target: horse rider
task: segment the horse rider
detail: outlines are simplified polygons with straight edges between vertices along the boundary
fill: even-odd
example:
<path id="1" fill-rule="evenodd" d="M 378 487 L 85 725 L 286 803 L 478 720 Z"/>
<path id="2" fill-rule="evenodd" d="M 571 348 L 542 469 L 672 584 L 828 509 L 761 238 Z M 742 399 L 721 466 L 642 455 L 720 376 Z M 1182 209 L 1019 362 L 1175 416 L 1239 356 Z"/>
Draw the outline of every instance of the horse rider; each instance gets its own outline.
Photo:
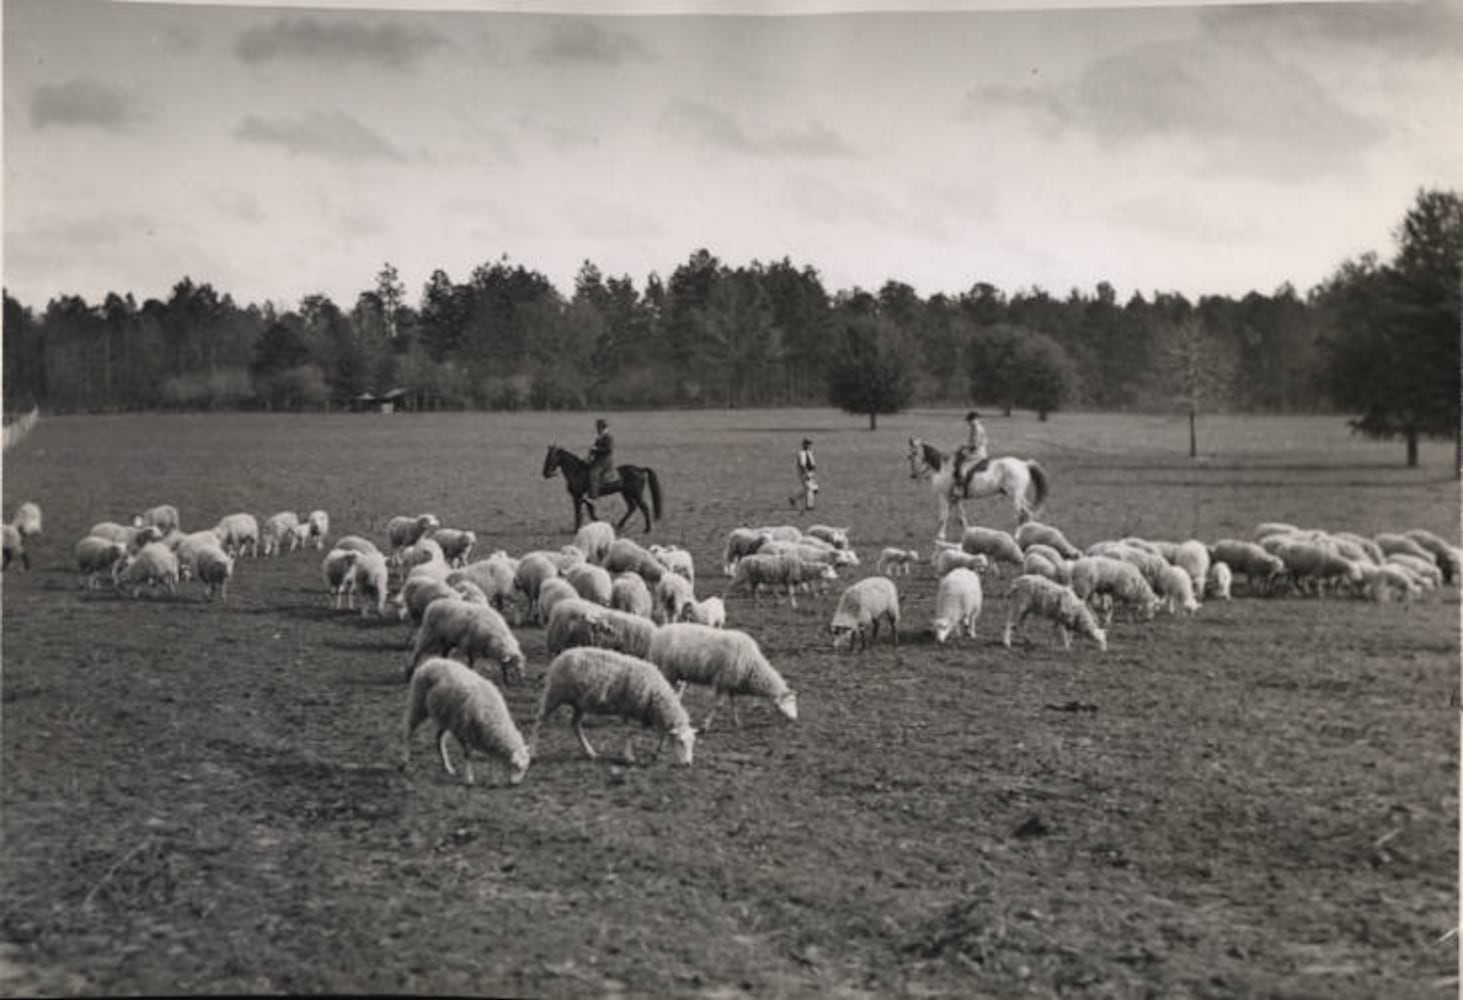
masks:
<path id="1" fill-rule="evenodd" d="M 975 474 L 985 469 L 989 461 L 988 454 L 989 448 L 987 432 L 981 423 L 978 411 L 972 409 L 964 416 L 968 427 L 968 441 L 957 452 L 957 473 L 963 488 L 967 493 L 970 478 Z"/>
<path id="2" fill-rule="evenodd" d="M 604 418 L 598 418 L 595 423 L 596 437 L 588 453 L 589 467 L 587 489 L 587 497 L 592 500 L 600 495 L 603 486 L 613 479 L 614 470 L 613 441 L 607 422 Z"/>
<path id="3" fill-rule="evenodd" d="M 804 510 L 811 510 L 815 508 L 816 494 L 819 488 L 815 478 L 816 463 L 812 448 L 814 444 L 810 438 L 803 438 L 796 459 L 796 466 L 799 478 L 801 495 Z M 789 498 L 790 506 L 797 507 L 799 495 L 795 494 Z"/>

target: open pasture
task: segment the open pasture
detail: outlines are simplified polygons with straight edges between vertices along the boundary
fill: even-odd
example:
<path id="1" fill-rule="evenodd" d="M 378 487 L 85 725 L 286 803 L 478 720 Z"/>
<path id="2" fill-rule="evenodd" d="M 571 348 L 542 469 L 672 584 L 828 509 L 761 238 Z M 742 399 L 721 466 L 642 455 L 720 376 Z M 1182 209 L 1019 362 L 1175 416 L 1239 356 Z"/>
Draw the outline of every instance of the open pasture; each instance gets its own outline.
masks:
<path id="1" fill-rule="evenodd" d="M 90 524 L 173 502 L 188 529 L 209 527 L 225 512 L 328 509 L 333 531 L 381 537 L 388 516 L 430 511 L 479 535 L 479 553 L 567 543 L 572 515 L 562 481 L 539 475 L 548 443 L 586 449 L 592 414 L 139 416 L 47 419 L 4 462 L 4 514 L 33 499 L 46 517 L 31 573 L 6 572 L 3 596 L 3 878 L 0 882 L 0 992 L 54 994 L 356 992 L 518 995 L 1433 997 L 1455 988 L 1458 848 L 1458 591 L 1452 585 L 1409 606 L 1327 598 L 1208 601 L 1196 618 L 1114 623 L 1107 654 L 1080 640 L 1066 653 L 1044 623 L 1028 622 L 1013 651 L 1000 646 L 1004 584 L 988 574 L 979 638 L 937 647 L 927 632 L 936 582 L 927 564 L 898 581 L 904 613 L 898 654 L 882 638 L 864 655 L 834 654 L 824 631 L 839 591 L 798 604 L 730 598 L 727 624 L 750 632 L 801 696 L 795 724 L 751 700 L 698 741 L 691 769 L 584 760 L 561 714 L 520 787 L 464 786 L 443 774 L 422 730 L 408 771 L 397 771 L 408 626 L 332 610 L 319 578 L 319 553 L 240 561 L 227 604 L 206 604 L 196 583 L 172 599 L 80 591 L 70 551 Z M 1403 469 L 1400 446 L 1351 440 L 1341 419 L 1208 418 L 1201 426 L 1203 460 L 1186 458 L 1186 427 L 1178 419 L 1060 414 L 1051 421 L 991 418 L 992 452 L 1038 458 L 1054 486 L 1043 517 L 1081 546 L 1102 537 L 1243 538 L 1262 519 L 1370 533 L 1419 527 L 1456 539 L 1460 499 L 1448 445 L 1424 445 L 1422 469 Z M 910 480 L 904 441 L 916 433 L 948 449 L 963 435 L 958 413 L 918 411 L 881 420 L 877 433 L 832 410 L 612 414 L 619 460 L 654 467 L 666 491 L 667 515 L 647 540 L 683 544 L 696 556 L 698 597 L 722 592 L 721 542 L 737 524 L 847 524 L 863 561 L 838 585 L 871 573 L 880 547 L 917 547 L 927 560 L 937 511 L 925 484 Z M 504 692 L 521 727 L 530 726 L 546 658 L 542 628 L 521 627 L 529 680 Z M 788 509 L 797 439 L 815 438 L 822 495 L 813 516 Z M 1011 529 L 1008 503 L 968 504 L 973 521 Z M 588 729 L 604 753 L 617 748 L 621 723 L 591 719 Z M 698 722 L 711 700 L 694 688 L 687 698 Z"/>

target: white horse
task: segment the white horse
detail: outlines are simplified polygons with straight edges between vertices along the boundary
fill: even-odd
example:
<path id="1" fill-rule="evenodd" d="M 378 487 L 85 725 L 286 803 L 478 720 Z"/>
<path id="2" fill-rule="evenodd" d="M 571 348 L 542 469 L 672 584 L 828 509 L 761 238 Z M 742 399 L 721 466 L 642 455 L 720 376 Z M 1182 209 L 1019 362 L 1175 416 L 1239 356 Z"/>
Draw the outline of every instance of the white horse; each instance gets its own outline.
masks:
<path id="1" fill-rule="evenodd" d="M 991 459 L 983 470 L 965 475 L 963 483 L 957 473 L 955 455 L 949 455 L 917 438 L 909 438 L 910 478 L 927 478 L 941 508 L 936 541 L 945 539 L 951 506 L 959 513 L 962 531 L 969 526 L 962 501 L 1000 494 L 1011 497 L 1018 525 L 1035 516 L 1049 491 L 1045 472 L 1035 461 L 1008 456 Z M 1028 487 L 1034 485 L 1034 499 L 1027 501 Z"/>

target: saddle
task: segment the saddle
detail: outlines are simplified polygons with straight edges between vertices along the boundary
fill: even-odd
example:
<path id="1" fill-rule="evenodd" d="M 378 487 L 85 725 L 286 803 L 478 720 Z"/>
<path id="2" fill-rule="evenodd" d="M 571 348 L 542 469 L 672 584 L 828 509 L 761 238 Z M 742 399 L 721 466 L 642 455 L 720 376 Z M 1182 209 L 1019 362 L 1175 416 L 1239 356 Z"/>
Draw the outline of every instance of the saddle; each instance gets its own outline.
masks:
<path id="1" fill-rule="evenodd" d="M 960 475 L 960 483 L 962 495 L 968 498 L 969 492 L 970 482 L 974 475 L 985 470 L 990 465 L 990 458 L 986 457 L 966 468 Z"/>

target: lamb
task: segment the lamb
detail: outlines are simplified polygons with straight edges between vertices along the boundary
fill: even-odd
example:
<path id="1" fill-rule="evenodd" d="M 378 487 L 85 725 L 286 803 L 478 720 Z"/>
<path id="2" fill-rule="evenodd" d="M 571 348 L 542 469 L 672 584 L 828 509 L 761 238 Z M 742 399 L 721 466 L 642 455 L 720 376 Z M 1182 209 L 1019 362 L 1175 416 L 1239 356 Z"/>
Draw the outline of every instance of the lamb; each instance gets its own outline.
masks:
<path id="1" fill-rule="evenodd" d="M 1195 594 L 1194 580 L 1184 568 L 1167 564 L 1159 574 L 1154 593 L 1165 603 L 1170 614 L 1176 615 L 1181 611 L 1190 615 L 1196 613 L 1199 607 Z"/>
<path id="2" fill-rule="evenodd" d="M 662 626 L 654 633 L 646 659 L 657 666 L 668 682 L 678 686 L 683 695 L 687 684 L 712 687 L 718 699 L 703 723 L 700 731 L 707 732 L 723 700 L 731 704 L 734 725 L 740 725 L 735 700 L 737 696 L 766 697 L 789 721 L 797 719 L 797 694 L 768 661 L 753 638 L 744 632 L 685 622 Z"/>
<path id="3" fill-rule="evenodd" d="M 849 527 L 839 528 L 820 524 L 816 524 L 809 527 L 804 535 L 808 537 L 820 539 L 839 549 L 850 549 Z"/>
<path id="4" fill-rule="evenodd" d="M 559 601 L 549 615 L 545 640 L 547 652 L 552 656 L 568 648 L 579 646 L 594 646 L 611 649 L 643 658 L 648 651 L 651 639 L 657 626 L 648 619 L 607 608 L 576 598 Z"/>
<path id="5" fill-rule="evenodd" d="M 170 530 L 178 530 L 180 526 L 180 518 L 176 507 L 171 505 L 158 505 L 135 515 L 132 519 L 132 526 L 137 527 L 145 527 L 150 526 L 157 527 L 162 535 L 166 535 Z"/>
<path id="6" fill-rule="evenodd" d="M 674 741 L 675 761 L 682 765 L 691 765 L 696 734 L 686 711 L 662 673 L 651 662 L 611 650 L 591 648 L 573 648 L 558 654 L 549 666 L 531 740 L 532 756 L 536 756 L 543 723 L 561 706 L 568 705 L 572 711 L 571 725 L 586 756 L 593 758 L 597 756 L 581 725 L 586 714 L 613 715 L 654 728 Z M 624 760 L 634 762 L 632 731 L 626 731 Z"/>
<path id="7" fill-rule="evenodd" d="M 386 531 L 393 561 L 400 550 L 414 544 L 424 535 L 441 526 L 440 520 L 433 514 L 428 513 L 413 517 L 400 515 L 391 517 L 387 522 Z"/>
<path id="8" fill-rule="evenodd" d="M 609 606 L 612 596 L 613 584 L 610 574 L 603 568 L 586 562 L 572 567 L 564 574 L 564 578 L 568 581 L 580 597 L 598 604 Z"/>
<path id="9" fill-rule="evenodd" d="M 628 571 L 639 573 L 649 584 L 656 584 L 665 573 L 665 569 L 650 552 L 630 539 L 618 538 L 610 546 L 606 553 L 603 564 L 604 568 L 612 574 Z"/>
<path id="10" fill-rule="evenodd" d="M 473 665 L 478 657 L 490 658 L 499 664 L 505 683 L 517 683 L 522 677 L 527 662 L 517 640 L 500 614 L 489 606 L 453 600 L 438 600 L 426 607 L 407 669 L 408 678 L 423 656 L 430 652 L 447 655 L 455 650 L 466 657 L 469 666 Z"/>
<path id="11" fill-rule="evenodd" d="M 726 611 L 724 602 L 720 597 L 712 596 L 698 602 L 693 602 L 686 608 L 683 620 L 715 628 L 724 628 L 726 621 Z"/>
<path id="12" fill-rule="evenodd" d="M 962 537 L 961 544 L 962 551 L 972 554 L 984 554 L 998 562 L 1006 562 L 1019 567 L 1023 561 L 1023 554 L 1020 547 L 1008 532 L 977 526 L 971 526 L 966 529 Z"/>
<path id="13" fill-rule="evenodd" d="M 307 548 L 312 537 L 313 528 L 309 522 L 305 521 L 298 524 L 289 529 L 287 536 L 288 542 L 288 552 L 292 553 L 298 550 Z"/>
<path id="14" fill-rule="evenodd" d="M 956 568 L 942 577 L 936 594 L 935 611 L 932 627 L 936 641 L 942 645 L 953 632 L 962 632 L 971 638 L 976 638 L 976 621 L 982 609 L 983 597 L 981 581 L 978 574 L 966 568 Z"/>
<path id="15" fill-rule="evenodd" d="M 540 589 L 544 581 L 559 575 L 559 568 L 543 552 L 532 552 L 519 561 L 515 577 L 516 589 L 525 596 L 531 614 L 543 620 L 538 610 L 538 598 Z"/>
<path id="16" fill-rule="evenodd" d="M 1061 531 L 1053 526 L 1034 521 L 1028 521 L 1018 526 L 1013 539 L 1023 550 L 1034 544 L 1044 544 L 1056 550 L 1065 558 L 1074 559 L 1084 554 L 1070 543 Z"/>
<path id="17" fill-rule="evenodd" d="M 731 577 L 734 573 L 736 564 L 743 557 L 756 553 L 769 539 L 767 535 L 755 529 L 741 527 L 732 530 L 728 535 L 725 545 L 722 562 L 724 576 Z"/>
<path id="18" fill-rule="evenodd" d="M 42 510 L 35 502 L 26 501 L 19 506 L 11 523 L 24 542 L 42 533 Z"/>
<path id="19" fill-rule="evenodd" d="M 345 584 L 348 606 L 354 611 L 356 595 L 361 595 L 364 602 L 361 610 L 362 618 L 368 614 L 373 603 L 378 617 L 384 617 L 389 585 L 389 572 L 385 556 L 378 552 L 363 552 L 358 554 L 346 573 Z"/>
<path id="20" fill-rule="evenodd" d="M 1231 601 L 1232 573 L 1227 563 L 1217 561 L 1210 564 L 1208 576 L 1207 595 L 1226 601 Z"/>
<path id="21" fill-rule="evenodd" d="M 1124 603 L 1137 615 L 1146 620 L 1151 620 L 1162 603 L 1137 567 L 1120 559 L 1104 556 L 1085 556 L 1073 562 L 1071 590 L 1083 601 L 1096 597 L 1103 598 L 1108 607 L 1106 618 L 1110 623 L 1112 615 L 1111 600 Z"/>
<path id="22" fill-rule="evenodd" d="M 1036 614 L 1053 621 L 1066 649 L 1071 649 L 1071 631 L 1094 640 L 1102 651 L 1107 650 L 1107 634 L 1099 625 L 1091 609 L 1073 589 L 1038 576 L 1020 575 L 1012 582 L 1007 594 L 1009 606 L 1002 644 L 1011 648 L 1015 628 L 1029 615 Z"/>
<path id="23" fill-rule="evenodd" d="M 609 606 L 614 609 L 649 619 L 653 617 L 654 604 L 651 592 L 643 579 L 636 573 L 621 573 L 613 578 L 611 596 Z"/>
<path id="24" fill-rule="evenodd" d="M 0 568 L 8 568 L 9 564 L 17 557 L 21 560 L 22 566 L 27 572 L 30 567 L 30 559 L 25 547 L 21 533 L 13 524 L 2 524 L 0 528 L 0 548 L 3 548 L 3 563 L 0 563 Z"/>
<path id="25" fill-rule="evenodd" d="M 419 666 L 412 676 L 404 725 L 405 735 L 400 763 L 402 771 L 408 766 L 412 736 L 421 723 L 429 718 L 437 725 L 436 742 L 444 770 L 455 777 L 445 742 L 449 733 L 456 739 L 463 753 L 464 782 L 469 785 L 475 784 L 470 757 L 473 750 L 504 763 L 509 786 L 515 786 L 522 782 L 531 760 L 530 751 L 512 718 L 502 694 L 492 682 L 454 660 L 443 658 L 432 658 Z"/>
<path id="26" fill-rule="evenodd" d="M 786 587 L 790 606 L 796 608 L 794 589 L 800 584 L 817 580 L 837 580 L 837 573 L 830 564 L 804 562 L 794 557 L 759 554 L 745 557 L 738 562 L 732 581 L 723 594 L 723 598 L 742 587 L 750 586 L 755 604 L 764 585 L 775 587 L 780 584 Z"/>
<path id="27" fill-rule="evenodd" d="M 834 648 L 852 648 L 856 641 L 860 648 L 866 648 L 872 639 L 877 637 L 880 621 L 888 621 L 890 628 L 891 640 L 896 650 L 898 646 L 899 602 L 896 586 L 887 577 L 873 576 L 859 581 L 846 588 L 841 596 L 828 630 L 834 637 Z"/>
<path id="28" fill-rule="evenodd" d="M 228 555 L 220 546 L 202 546 L 193 553 L 194 563 L 194 573 L 199 581 L 205 585 L 207 598 L 210 602 L 216 597 L 226 602 L 228 582 L 232 579 L 235 563 L 234 557 Z"/>
<path id="29" fill-rule="evenodd" d="M 335 608 L 339 609 L 346 597 L 350 584 L 349 574 L 357 558 L 362 554 L 358 551 L 338 547 L 331 550 L 322 561 L 322 576 L 328 591 L 333 595 Z"/>
<path id="30" fill-rule="evenodd" d="M 583 552 L 587 560 L 597 564 L 603 561 L 616 536 L 614 528 L 606 521 L 593 521 L 584 525 L 577 531 L 573 544 Z"/>
<path id="31" fill-rule="evenodd" d="M 122 590 L 136 597 L 142 584 L 146 583 L 154 594 L 157 587 L 163 587 L 171 594 L 176 594 L 179 578 L 178 559 L 172 551 L 158 540 L 146 544 L 133 555 L 128 558 L 115 577 Z"/>
<path id="32" fill-rule="evenodd" d="M 942 577 L 954 569 L 963 568 L 982 573 L 989 567 L 990 561 L 985 554 L 970 554 L 957 547 L 941 547 L 934 559 L 934 567 L 937 577 Z"/>
<path id="33" fill-rule="evenodd" d="M 680 620 L 687 607 L 695 601 L 694 589 L 689 581 L 675 573 L 667 573 L 655 586 L 653 594 L 652 617 L 658 624 Z"/>
<path id="34" fill-rule="evenodd" d="M 323 550 L 324 543 L 329 534 L 330 524 L 328 512 L 322 509 L 315 509 L 309 515 L 306 522 L 309 527 L 309 537 L 317 551 Z"/>
<path id="35" fill-rule="evenodd" d="M 379 548 L 370 540 L 361 536 L 350 534 L 342 537 L 335 542 L 333 548 L 341 550 L 349 550 L 364 553 L 380 553 Z"/>
<path id="36" fill-rule="evenodd" d="M 1277 557 L 1267 552 L 1257 544 L 1235 539 L 1219 539 L 1210 548 L 1211 561 L 1227 563 L 1232 573 L 1245 575 L 1251 587 L 1268 590 L 1279 575 L 1284 572 L 1284 563 Z"/>
<path id="37" fill-rule="evenodd" d="M 94 536 L 88 536 L 78 541 L 74 550 L 78 568 L 81 574 L 81 585 L 87 590 L 96 588 L 100 574 L 105 573 L 111 574 L 123 564 L 127 556 L 127 548 L 124 543 Z"/>
<path id="38" fill-rule="evenodd" d="M 451 566 L 460 567 L 466 564 L 467 560 L 477 543 L 476 534 L 470 530 L 447 528 L 438 528 L 430 536 L 431 540 L 437 543 L 443 556 Z"/>
<path id="39" fill-rule="evenodd" d="M 1211 560 L 1208 548 L 1202 541 L 1190 539 L 1179 544 L 1171 561 L 1175 565 L 1181 568 L 1190 576 L 1195 596 L 1201 596 L 1205 593 L 1207 577 L 1210 571 Z"/>
<path id="40" fill-rule="evenodd" d="M 543 621 L 547 622 L 550 618 L 554 607 L 563 600 L 582 600 L 581 596 L 569 581 L 562 577 L 555 577 L 545 581 L 540 588 L 538 602 L 539 615 Z M 630 575 L 639 580 L 638 576 Z"/>
<path id="41" fill-rule="evenodd" d="M 224 516 L 213 529 L 225 550 L 231 554 L 240 555 L 247 548 L 252 556 L 259 556 L 260 532 L 257 521 L 252 514 L 244 513 L 237 513 Z"/>
<path id="42" fill-rule="evenodd" d="M 920 558 L 917 550 L 894 547 L 886 547 L 881 550 L 876 566 L 878 572 L 883 575 L 910 575 L 912 565 L 919 564 Z"/>
<path id="43" fill-rule="evenodd" d="M 265 556 L 278 555 L 294 529 L 302 523 L 294 511 L 283 511 L 273 515 L 266 519 L 260 534 L 260 542 L 261 554 Z"/>

